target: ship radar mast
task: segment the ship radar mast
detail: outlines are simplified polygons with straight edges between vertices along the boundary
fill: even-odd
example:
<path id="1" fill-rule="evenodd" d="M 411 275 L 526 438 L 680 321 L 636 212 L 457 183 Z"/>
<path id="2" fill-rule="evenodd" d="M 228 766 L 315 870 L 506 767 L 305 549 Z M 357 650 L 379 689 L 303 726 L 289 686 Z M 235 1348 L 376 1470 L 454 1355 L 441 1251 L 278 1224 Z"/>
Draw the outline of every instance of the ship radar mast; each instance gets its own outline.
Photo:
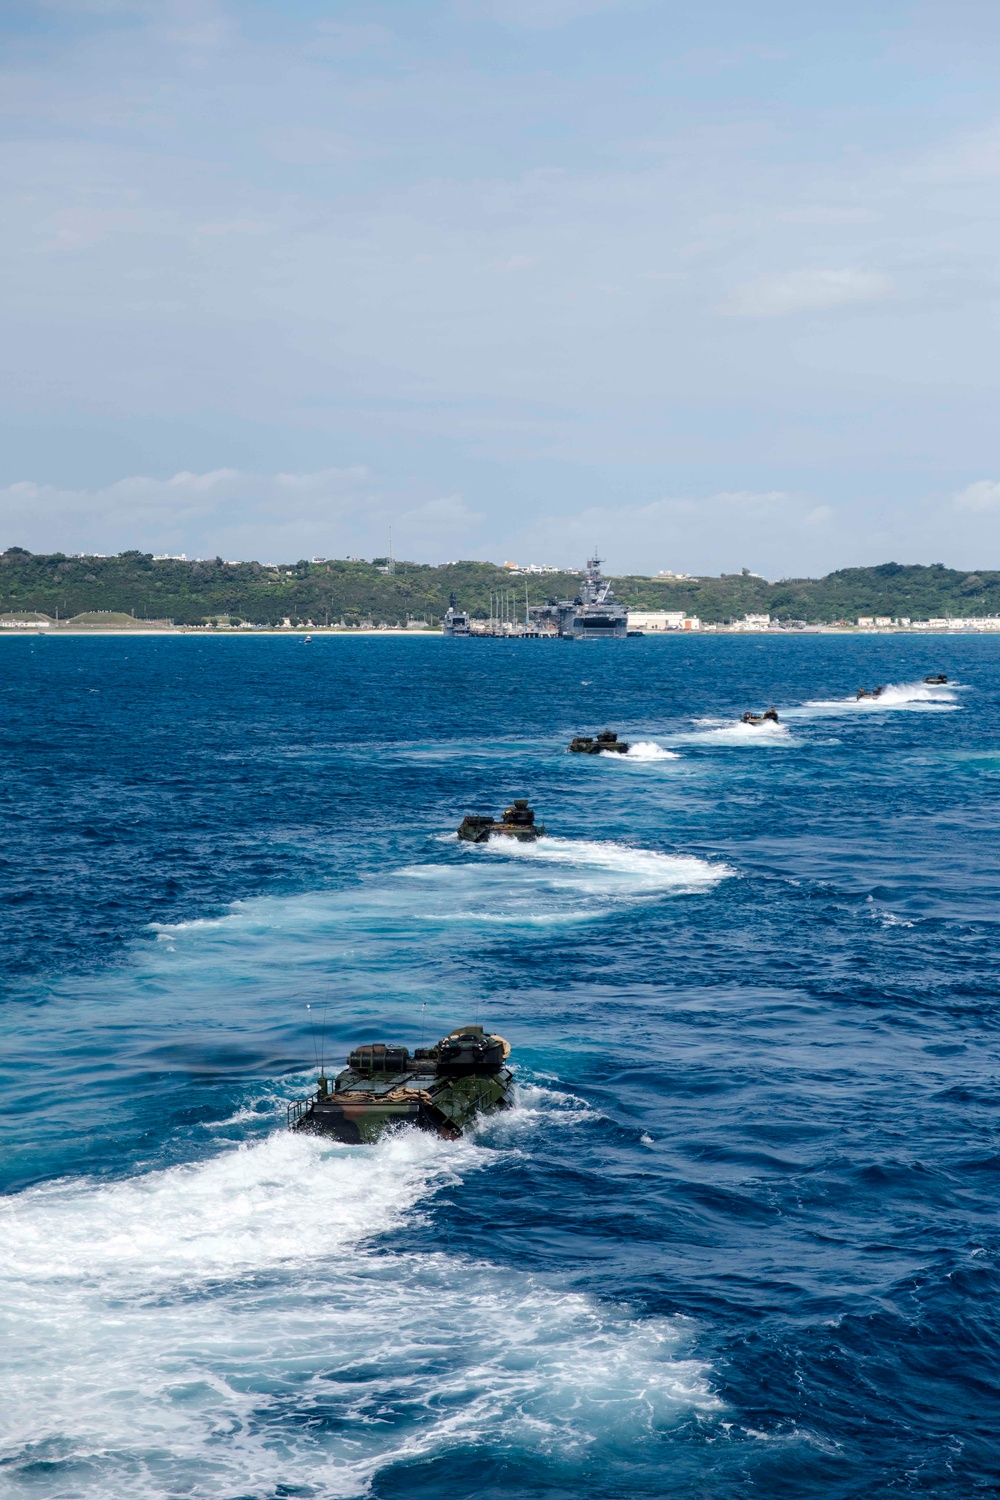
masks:
<path id="1" fill-rule="evenodd" d="M 587 560 L 587 581 L 584 592 L 584 602 L 594 604 L 604 604 L 610 592 L 610 583 L 603 579 L 600 571 L 602 560 L 597 554 L 596 547 L 593 556 Z"/>
<path id="2" fill-rule="evenodd" d="M 591 556 L 587 559 L 586 570 L 575 599 L 551 600 L 546 604 L 529 607 L 529 619 L 534 621 L 539 633 L 547 636 L 556 635 L 564 639 L 625 639 L 629 633 L 627 609 L 615 599 L 611 581 L 602 577 L 600 558 L 595 547 Z"/>

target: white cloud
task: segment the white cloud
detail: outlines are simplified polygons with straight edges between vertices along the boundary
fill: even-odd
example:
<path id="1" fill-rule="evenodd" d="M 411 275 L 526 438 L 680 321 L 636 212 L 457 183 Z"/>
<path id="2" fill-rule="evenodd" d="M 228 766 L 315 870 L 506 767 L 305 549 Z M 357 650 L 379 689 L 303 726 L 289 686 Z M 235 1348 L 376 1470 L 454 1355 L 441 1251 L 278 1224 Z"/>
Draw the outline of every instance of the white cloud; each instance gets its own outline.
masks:
<path id="1" fill-rule="evenodd" d="M 130 548 L 249 559 L 382 554 L 392 525 L 396 557 L 435 562 L 451 542 L 471 534 L 484 518 L 455 493 L 413 505 L 412 498 L 384 493 L 366 467 L 259 475 L 227 467 L 202 473 L 183 471 L 165 479 L 134 475 L 98 489 L 74 489 L 23 481 L 0 490 L 0 546 L 21 545 L 32 551 L 95 551 L 113 553 Z"/>
<path id="2" fill-rule="evenodd" d="M 427 502 L 421 506 L 401 513 L 398 519 L 398 534 L 404 539 L 408 537 L 441 539 L 468 533 L 484 520 L 483 514 L 470 510 L 460 495 L 452 495 Z"/>
<path id="3" fill-rule="evenodd" d="M 551 555 L 581 563 L 595 545 L 613 572 L 654 573 L 663 568 L 695 573 L 739 570 L 743 565 L 771 576 L 802 570 L 803 560 L 825 572 L 824 555 L 828 550 L 822 527 L 834 514 L 829 506 L 818 506 L 808 498 L 780 491 L 737 490 L 702 496 L 666 497 L 644 505 L 593 506 L 572 516 L 543 516 L 512 539 L 513 555 L 536 559 Z"/>
<path id="4" fill-rule="evenodd" d="M 870 209 L 851 206 L 822 204 L 807 204 L 780 212 L 777 216 L 779 222 L 792 225 L 817 226 L 841 226 L 872 223 L 878 216 Z"/>
<path id="5" fill-rule="evenodd" d="M 464 19 L 485 17 L 509 26 L 533 30 L 547 30 L 557 28 L 584 17 L 620 7 L 624 0 L 456 0 L 456 12 Z"/>
<path id="6" fill-rule="evenodd" d="M 1000 175 L 1000 124 L 994 123 L 984 129 L 955 138 L 917 163 L 908 175 L 915 180 L 928 180 L 934 182 L 970 181 L 992 178 Z"/>
<path id="7" fill-rule="evenodd" d="M 501 272 L 509 273 L 526 269 L 537 263 L 539 257 L 520 254 L 515 254 L 508 257 L 499 259 L 491 262 L 489 268 Z"/>
<path id="8" fill-rule="evenodd" d="M 753 514 L 759 516 L 772 513 L 776 506 L 780 506 L 792 498 L 783 491 L 767 491 L 761 492 L 740 490 L 738 491 L 723 491 L 711 497 L 708 503 L 727 508 L 743 514 Z M 700 501 L 667 499 L 656 503 L 647 509 L 654 509 L 658 506 L 682 505 L 687 506 L 707 503 Z"/>
<path id="9" fill-rule="evenodd" d="M 22 481 L 0 489 L 0 549 L 17 544 L 36 552 L 118 552 L 126 549 L 262 560 L 385 554 L 391 524 L 396 558 L 432 563 L 458 555 L 580 565 L 596 548 L 612 573 L 654 573 L 662 568 L 704 575 L 749 568 L 772 578 L 824 574 L 833 568 L 886 561 L 942 561 L 958 567 L 996 566 L 1000 480 L 979 480 L 954 493 L 948 505 L 932 494 L 868 511 L 862 523 L 849 525 L 847 506 L 818 502 L 818 497 L 779 490 L 730 489 L 702 495 L 679 494 L 644 503 L 599 503 L 561 513 L 550 511 L 523 523 L 509 505 L 477 506 L 456 492 L 426 498 L 390 485 L 362 466 L 259 474 L 228 467 L 201 472 L 182 471 L 165 478 L 138 474 L 98 488 L 73 488 Z"/>
<path id="10" fill-rule="evenodd" d="M 23 481 L 0 490 L 0 545 L 19 544 L 35 551 L 88 551 L 115 552 L 126 549 L 186 551 L 190 555 L 221 553 L 228 556 L 292 555 L 337 554 L 339 540 L 344 537 L 343 551 L 354 550 L 370 529 L 369 518 L 384 505 L 367 471 L 361 467 L 302 474 L 255 475 L 227 467 L 199 474 L 184 470 L 166 479 L 133 475 L 102 488 L 74 489 Z M 253 549 L 239 554 L 240 545 Z"/>
<path id="11" fill-rule="evenodd" d="M 981 480 L 971 484 L 953 496 L 954 503 L 962 508 L 980 512 L 1000 509 L 1000 481 L 990 480 Z"/>
<path id="12" fill-rule="evenodd" d="M 804 269 L 773 277 L 762 278 L 735 288 L 719 311 L 730 316 L 749 318 L 770 318 L 883 300 L 892 294 L 894 287 L 892 279 L 883 273 L 847 268 L 843 269 Z"/>
<path id="13" fill-rule="evenodd" d="M 2 479 L 55 475 L 72 488 L 4 494 L 0 539 L 39 548 L 124 547 L 254 556 L 384 552 L 390 520 L 399 555 L 452 556 L 449 527 L 472 554 L 582 560 L 598 539 L 622 567 L 791 570 L 899 556 L 995 562 L 1000 540 L 993 501 L 944 499 L 973 473 L 995 473 L 996 333 L 983 301 L 994 292 L 995 213 L 987 179 L 1000 168 L 998 116 L 973 75 L 948 74 L 949 121 L 884 75 L 874 110 L 831 111 L 822 90 L 789 113 L 785 80 L 808 61 L 802 38 L 786 37 L 787 67 L 768 61 L 754 7 L 734 7 L 721 45 L 716 7 L 689 8 L 680 31 L 643 0 L 447 0 L 428 29 L 396 7 L 397 31 L 334 17 L 342 7 L 276 9 L 265 32 L 222 0 L 46 0 L 73 20 L 13 54 L 3 81 L 10 140 L 0 147 L 0 305 L 7 326 L 0 376 L 6 418 Z M 872 9 L 855 8 L 829 63 L 849 91 L 857 59 L 883 43 Z M 252 463 L 263 473 L 126 480 L 102 488 L 122 454 L 164 475 L 221 462 Z M 380 476 L 331 477 L 327 463 L 377 453 Z M 720 498 L 746 484 L 766 495 L 801 487 L 811 499 Z M 644 500 L 666 493 L 705 495 L 644 517 Z M 521 547 L 540 512 L 549 528 L 545 547 Z M 467 496 L 467 516 L 446 510 L 455 489 Z M 535 30 L 504 37 L 489 19 Z M 720 68 L 750 70 L 722 87 Z"/>
<path id="14" fill-rule="evenodd" d="M 308 48 L 311 53 L 336 58 L 353 58 L 371 50 L 382 48 L 394 41 L 393 33 L 385 27 L 377 24 L 323 21 L 319 23 L 316 29 L 317 40 Z"/>
<path id="15" fill-rule="evenodd" d="M 355 159 L 364 153 L 359 142 L 349 134 L 307 126 L 283 126 L 263 136 L 264 147 L 274 159 L 289 165 L 318 166 Z"/>

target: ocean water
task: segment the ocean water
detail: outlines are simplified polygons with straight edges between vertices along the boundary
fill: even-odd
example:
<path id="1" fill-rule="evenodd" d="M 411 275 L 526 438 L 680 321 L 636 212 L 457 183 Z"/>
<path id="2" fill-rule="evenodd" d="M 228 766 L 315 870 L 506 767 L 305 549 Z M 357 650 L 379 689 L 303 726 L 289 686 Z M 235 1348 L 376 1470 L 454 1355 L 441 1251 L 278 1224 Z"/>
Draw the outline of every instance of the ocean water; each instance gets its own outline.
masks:
<path id="1" fill-rule="evenodd" d="M 3 1044 L 0 1056 L 0 1495 L 25 1500 L 521 1497 L 963 1497 L 1000 1489 L 1000 1068 L 999 641 L 955 638 L 738 637 L 569 643 L 186 637 L 1 641 Z M 358 1040 L 426 1041 L 477 1018 L 512 1042 L 518 1105 L 454 1144 L 406 1132 L 370 1148 L 289 1136 L 284 1105 Z M 452 833 L 465 810 L 501 808 L 527 794 L 552 835 L 534 847 L 461 847 Z M 611 726 L 634 742 L 629 756 L 569 757 L 568 738 Z M 781 725 L 748 730 L 739 714 L 773 703 Z M 877 681 L 894 685 L 875 703 L 852 698 Z M 922 676 L 940 670 L 954 685 L 927 689 Z"/>

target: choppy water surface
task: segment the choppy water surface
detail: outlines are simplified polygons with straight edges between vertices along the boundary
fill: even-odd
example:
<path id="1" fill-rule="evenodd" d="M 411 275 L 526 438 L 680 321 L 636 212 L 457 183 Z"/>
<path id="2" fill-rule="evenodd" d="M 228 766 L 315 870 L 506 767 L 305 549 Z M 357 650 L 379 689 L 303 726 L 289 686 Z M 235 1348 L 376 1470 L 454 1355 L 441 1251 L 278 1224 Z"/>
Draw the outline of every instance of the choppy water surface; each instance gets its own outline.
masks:
<path id="1" fill-rule="evenodd" d="M 22 1500 L 523 1497 L 969 1496 L 1000 1485 L 997 816 L 1000 783 L 999 641 L 885 638 L 654 640 L 571 644 L 359 639 L 30 639 L 0 642 L 4 918 L 3 1195 L 0 1199 L 0 1493 Z M 507 1035 L 518 1067 L 518 1107 L 456 1144 L 408 1133 L 361 1149 L 287 1135 L 283 1103 L 309 1086 L 317 1046 L 337 1061 L 356 1040 L 419 1042 L 476 1018 Z M 532 848 L 461 847 L 450 834 L 465 810 L 500 807 L 526 793 L 554 836 Z M 634 742 L 629 756 L 567 757 L 569 737 L 611 726 Z M 782 725 L 748 730 L 739 714 L 774 702 Z M 855 688 L 892 683 L 880 700 L 857 702 Z M 923 686 L 939 670 L 957 685 Z"/>

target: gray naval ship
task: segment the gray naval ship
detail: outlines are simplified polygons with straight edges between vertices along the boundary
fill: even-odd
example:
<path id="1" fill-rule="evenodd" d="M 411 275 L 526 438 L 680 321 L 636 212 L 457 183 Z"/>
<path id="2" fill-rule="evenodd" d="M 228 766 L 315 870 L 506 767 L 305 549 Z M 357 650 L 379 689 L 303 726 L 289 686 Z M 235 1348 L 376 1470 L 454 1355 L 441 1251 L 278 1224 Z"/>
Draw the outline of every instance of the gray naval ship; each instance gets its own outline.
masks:
<path id="1" fill-rule="evenodd" d="M 457 607 L 456 593 L 452 592 L 449 597 L 449 606 L 442 620 L 442 632 L 447 637 L 466 637 L 471 634 L 470 619 L 468 612 Z"/>
<path id="2" fill-rule="evenodd" d="M 588 560 L 586 573 L 577 596 L 571 600 L 550 599 L 546 604 L 527 608 L 527 617 L 522 623 L 507 615 L 500 619 L 491 618 L 489 622 L 479 620 L 473 625 L 469 612 L 458 607 L 455 595 L 451 594 L 448 609 L 442 619 L 442 632 L 447 637 L 471 637 L 479 640 L 500 637 L 506 640 L 549 639 L 587 639 L 626 638 L 629 634 L 642 635 L 641 631 L 629 632 L 627 609 L 615 599 L 610 582 L 601 575 L 599 557 Z"/>
<path id="3" fill-rule="evenodd" d="M 594 557 L 588 560 L 585 578 L 575 600 L 550 600 L 547 604 L 530 608 L 530 617 L 540 633 L 554 634 L 567 639 L 592 639 L 625 638 L 628 634 L 627 609 L 615 599 L 610 581 L 603 578 L 600 571 L 601 559 Z"/>
<path id="4" fill-rule="evenodd" d="M 370 1143 L 394 1126 L 413 1125 L 448 1139 L 457 1139 L 478 1115 L 508 1109 L 512 1103 L 513 1075 L 507 1064 L 511 1046 L 500 1036 L 486 1033 L 481 1025 L 466 1025 L 450 1033 L 432 1048 L 416 1048 L 412 1056 L 406 1047 L 378 1043 L 359 1046 L 350 1053 L 347 1067 L 336 1076 L 331 1090 L 329 1079 L 321 1072 L 316 1093 L 288 1104 L 289 1129 L 330 1136 L 350 1144 Z"/>

